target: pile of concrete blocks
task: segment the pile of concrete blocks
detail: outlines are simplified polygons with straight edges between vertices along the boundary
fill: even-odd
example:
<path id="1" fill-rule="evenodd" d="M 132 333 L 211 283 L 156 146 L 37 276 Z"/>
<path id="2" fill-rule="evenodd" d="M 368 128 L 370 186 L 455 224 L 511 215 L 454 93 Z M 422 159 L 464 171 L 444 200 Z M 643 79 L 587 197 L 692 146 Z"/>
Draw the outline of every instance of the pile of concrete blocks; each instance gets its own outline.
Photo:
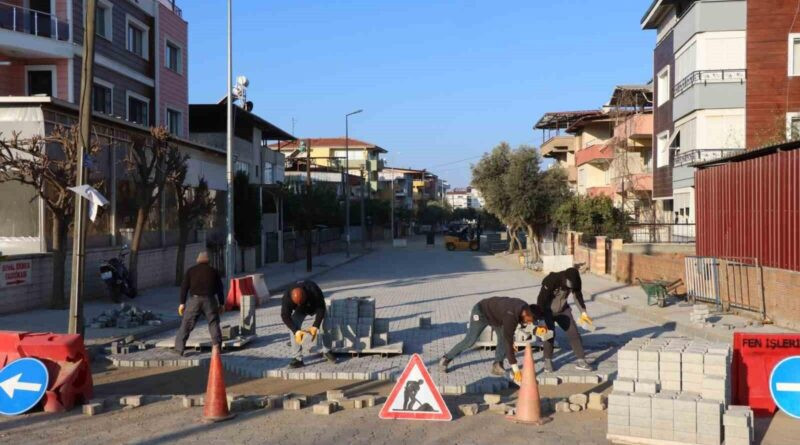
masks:
<path id="1" fill-rule="evenodd" d="M 402 342 L 392 344 L 389 340 L 389 323 L 387 319 L 375 319 L 375 299 L 368 297 L 348 297 L 350 298 L 332 300 L 327 310 L 327 315 L 323 323 L 323 334 L 319 340 L 325 343 L 333 352 L 394 353 L 402 353 Z"/>
<path id="2" fill-rule="evenodd" d="M 707 325 L 707 320 L 710 314 L 710 310 L 708 306 L 704 304 L 696 304 L 692 306 L 692 311 L 690 314 L 690 319 L 691 323 L 698 325 Z"/>
<path id="3" fill-rule="evenodd" d="M 142 310 L 131 304 L 127 303 L 121 303 L 118 309 L 109 309 L 104 311 L 86 325 L 90 328 L 116 328 L 125 329 L 134 328 L 142 326 L 159 326 L 163 323 L 161 316 L 148 310 Z"/>
<path id="4" fill-rule="evenodd" d="M 748 406 L 736 406 L 732 405 L 726 411 L 723 416 L 723 420 L 725 445 L 750 445 L 754 440 L 754 427 L 753 410 Z"/>

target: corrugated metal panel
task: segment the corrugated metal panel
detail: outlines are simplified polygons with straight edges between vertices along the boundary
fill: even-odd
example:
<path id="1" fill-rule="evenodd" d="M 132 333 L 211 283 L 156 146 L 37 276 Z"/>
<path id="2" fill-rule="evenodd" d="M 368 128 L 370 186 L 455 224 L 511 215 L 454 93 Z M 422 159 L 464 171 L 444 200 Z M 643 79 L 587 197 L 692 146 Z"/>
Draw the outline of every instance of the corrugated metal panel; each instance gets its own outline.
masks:
<path id="1" fill-rule="evenodd" d="M 800 271 L 800 150 L 790 150 L 740 162 L 733 162 L 696 171 L 697 251 L 698 256 L 757 260 L 759 265 Z"/>

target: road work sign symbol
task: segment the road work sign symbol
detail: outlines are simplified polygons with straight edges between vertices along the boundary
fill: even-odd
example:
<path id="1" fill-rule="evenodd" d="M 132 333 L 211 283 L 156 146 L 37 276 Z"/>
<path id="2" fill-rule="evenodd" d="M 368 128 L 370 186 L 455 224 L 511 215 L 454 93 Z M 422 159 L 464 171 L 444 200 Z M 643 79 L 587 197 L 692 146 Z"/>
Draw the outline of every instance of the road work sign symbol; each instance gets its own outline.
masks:
<path id="1" fill-rule="evenodd" d="M 452 421 L 452 416 L 441 395 L 434 383 L 419 354 L 414 354 L 392 390 L 379 414 L 380 419 L 398 419 Z"/>
<path id="2" fill-rule="evenodd" d="M 21 358 L 9 364 L 0 370 L 0 414 L 12 416 L 26 412 L 35 406 L 41 399 L 47 388 L 49 376 L 46 367 L 40 360 L 33 358 Z"/>
<path id="3" fill-rule="evenodd" d="M 770 393 L 777 406 L 788 415 L 800 419 L 800 356 L 794 356 L 785 358 L 774 367 L 770 376 Z"/>

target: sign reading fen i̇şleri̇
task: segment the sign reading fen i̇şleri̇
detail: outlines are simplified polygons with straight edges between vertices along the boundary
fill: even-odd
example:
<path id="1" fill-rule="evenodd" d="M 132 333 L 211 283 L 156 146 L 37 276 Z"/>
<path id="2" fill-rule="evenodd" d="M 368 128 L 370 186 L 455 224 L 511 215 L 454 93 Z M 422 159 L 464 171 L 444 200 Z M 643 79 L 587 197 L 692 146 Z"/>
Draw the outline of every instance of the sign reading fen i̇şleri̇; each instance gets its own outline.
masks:
<path id="1" fill-rule="evenodd" d="M 31 281 L 32 263 L 30 260 L 20 260 L 18 261 L 8 261 L 0 263 L 0 288 L 19 286 L 29 284 Z"/>

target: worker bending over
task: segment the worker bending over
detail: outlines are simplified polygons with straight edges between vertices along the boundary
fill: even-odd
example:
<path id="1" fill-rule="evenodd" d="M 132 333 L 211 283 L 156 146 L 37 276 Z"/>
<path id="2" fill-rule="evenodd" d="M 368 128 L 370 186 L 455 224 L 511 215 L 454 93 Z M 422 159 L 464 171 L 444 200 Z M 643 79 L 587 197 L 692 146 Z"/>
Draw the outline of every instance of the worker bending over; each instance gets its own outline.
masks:
<path id="1" fill-rule="evenodd" d="M 475 344 L 483 330 L 488 326 L 493 326 L 498 338 L 494 361 L 491 370 L 492 374 L 500 376 L 504 375 L 503 359 L 507 359 L 513 370 L 515 382 L 520 383 L 522 375 L 516 361 L 514 346 L 514 336 L 517 326 L 530 324 L 534 323 L 534 312 L 540 312 L 538 308 L 518 298 L 502 297 L 496 296 L 482 300 L 473 306 L 471 311 L 468 329 L 464 339 L 456 345 L 439 360 L 439 370 L 447 373 L 447 367 L 454 358 Z"/>
<path id="2" fill-rule="evenodd" d="M 282 297 L 281 318 L 290 331 L 290 339 L 292 358 L 289 364 L 289 368 L 297 368 L 305 366 L 302 359 L 302 343 L 305 335 L 311 335 L 312 342 L 316 341 L 320 326 L 326 314 L 326 305 L 322 291 L 315 282 L 308 280 L 297 282 L 288 288 Z M 335 363 L 335 357 L 323 343 L 322 348 L 323 355 L 330 363 Z M 307 315 L 314 315 L 314 320 L 311 326 L 306 330 L 302 330 L 302 324 Z"/>
<path id="3" fill-rule="evenodd" d="M 586 311 L 586 307 L 581 289 L 581 280 L 579 271 L 573 267 L 560 272 L 552 272 L 544 278 L 537 300 L 537 305 L 543 311 L 544 319 L 548 329 L 554 331 L 556 323 L 565 332 L 574 354 L 578 359 L 575 365 L 576 369 L 587 371 L 592 369 L 586 360 L 581 338 L 567 300 L 571 292 L 582 311 L 581 321 L 585 323 L 593 323 Z M 555 340 L 555 335 L 544 343 L 544 372 L 553 372 L 552 358 Z"/>

